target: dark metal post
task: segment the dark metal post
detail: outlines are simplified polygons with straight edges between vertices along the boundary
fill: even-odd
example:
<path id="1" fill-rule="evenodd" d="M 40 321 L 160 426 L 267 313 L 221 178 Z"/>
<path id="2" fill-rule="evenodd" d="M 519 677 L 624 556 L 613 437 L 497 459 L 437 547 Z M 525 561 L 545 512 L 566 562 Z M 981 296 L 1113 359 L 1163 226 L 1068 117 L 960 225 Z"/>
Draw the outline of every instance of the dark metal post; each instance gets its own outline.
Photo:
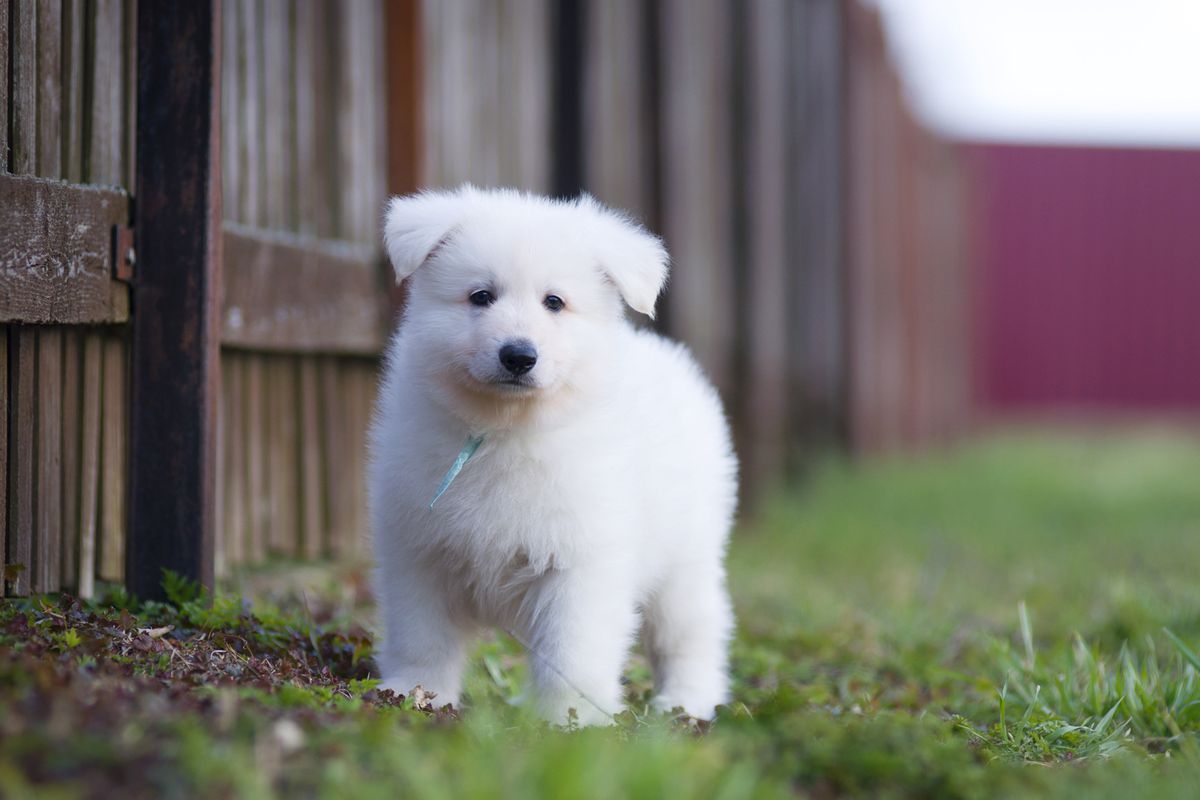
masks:
<path id="1" fill-rule="evenodd" d="M 218 309 L 220 278 L 221 173 L 220 160 L 220 0 L 191 0 L 182 3 L 142 2 L 137 5 L 137 101 L 135 223 L 137 253 L 133 284 L 133 314 L 129 533 L 126 554 L 126 584 L 140 598 L 161 598 L 161 571 L 166 568 L 211 587 L 214 567 L 216 405 L 218 396 Z"/>
<path id="2" fill-rule="evenodd" d="M 584 144 L 583 139 L 586 48 L 587 41 L 586 28 L 587 3 L 583 0 L 557 0 L 554 6 L 555 20 L 555 59 L 553 77 L 553 195 L 568 198 L 578 196 L 585 188 Z"/>

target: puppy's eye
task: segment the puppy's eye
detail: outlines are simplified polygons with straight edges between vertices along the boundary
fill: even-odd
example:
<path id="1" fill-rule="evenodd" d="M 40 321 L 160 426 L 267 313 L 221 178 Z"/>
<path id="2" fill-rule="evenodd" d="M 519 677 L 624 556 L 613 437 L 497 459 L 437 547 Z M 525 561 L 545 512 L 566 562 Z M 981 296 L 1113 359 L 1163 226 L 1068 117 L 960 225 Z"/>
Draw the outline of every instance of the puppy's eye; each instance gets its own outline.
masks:
<path id="1" fill-rule="evenodd" d="M 472 293 L 469 297 L 469 301 L 476 306 L 485 307 L 490 305 L 495 302 L 495 298 L 493 294 L 486 290 L 479 290 Z"/>
<path id="2" fill-rule="evenodd" d="M 546 296 L 543 302 L 544 306 L 549 310 L 556 313 L 562 310 L 565 306 L 565 301 L 559 296 L 551 294 Z"/>

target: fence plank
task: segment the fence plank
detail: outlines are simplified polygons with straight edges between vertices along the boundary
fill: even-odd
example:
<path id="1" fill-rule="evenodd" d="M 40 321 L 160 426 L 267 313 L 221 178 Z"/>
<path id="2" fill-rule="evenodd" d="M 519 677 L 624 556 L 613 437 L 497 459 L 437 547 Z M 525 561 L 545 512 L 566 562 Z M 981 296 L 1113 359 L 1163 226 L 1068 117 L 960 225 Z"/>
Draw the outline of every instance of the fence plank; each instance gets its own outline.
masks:
<path id="1" fill-rule="evenodd" d="M 61 452 L 62 420 L 62 332 L 56 328 L 40 328 L 37 333 L 37 465 L 35 499 L 37 513 L 33 559 L 33 592 L 56 592 L 60 586 L 62 519 L 62 475 Z"/>
<path id="2" fill-rule="evenodd" d="M 28 322 L 72 324 L 125 321 L 129 314 L 127 287 L 112 280 L 113 225 L 128 223 L 128 198 L 119 190 L 72 185 L 50 180 L 0 175 L 0 273 L 6 278 L 0 288 L 0 320 Z"/>
<path id="3" fill-rule="evenodd" d="M 843 11 L 841 3 L 798 3 L 792 7 L 791 40 L 801 44 L 792 48 L 792 122 L 797 132 L 791 177 L 792 190 L 791 213 L 795 269 L 790 274 L 788 301 L 794 313 L 790 314 L 792 426 L 800 443 L 815 449 L 842 441 L 846 436 L 847 370 L 847 321 L 845 189 L 845 58 L 843 50 Z"/>
<path id="4" fill-rule="evenodd" d="M 731 7 L 717 0 L 667 0 L 663 6 L 663 46 L 661 51 L 664 91 L 663 104 L 663 228 L 676 265 L 666 299 L 671 332 L 689 344 L 706 372 L 729 397 L 732 393 L 732 345 L 735 334 L 733 269 L 734 264 L 731 197 L 730 55 L 727 34 L 731 24 Z"/>
<path id="5" fill-rule="evenodd" d="M 239 80 L 242 103 L 241 109 L 242 129 L 239 143 L 241 172 L 240 222 L 261 227 L 265 222 L 263 213 L 262 186 L 265 164 L 262 155 L 262 121 L 260 115 L 262 104 L 261 39 L 261 0 L 243 0 L 235 4 L 239 12 L 239 43 L 235 51 L 239 59 Z M 231 259 L 231 269 L 236 269 L 235 262 Z M 236 146 L 231 141 L 228 146 Z"/>
<path id="6" fill-rule="evenodd" d="M 241 182 L 243 167 L 241 160 L 242 153 L 239 143 L 239 132 L 241 128 L 241 84 L 239 78 L 239 65 L 242 55 L 239 50 L 239 13 L 240 3 L 225 1 L 222 5 L 222 36 L 226 54 L 222 61 L 221 91 L 222 109 L 222 140 L 225 145 L 222 150 L 222 165 L 223 215 L 226 220 L 239 220 L 242 216 L 241 202 L 242 192 Z"/>
<path id="7" fill-rule="evenodd" d="M 286 553 L 287 525 L 287 510 L 286 493 L 288 465 L 285 461 L 284 439 L 286 432 L 282 426 L 283 406 L 286 402 L 282 385 L 281 367 L 282 357 L 263 357 L 265 405 L 266 415 L 263 428 L 268 479 L 269 534 L 268 543 L 268 555 L 281 555 Z"/>
<path id="8" fill-rule="evenodd" d="M 99 524 L 100 461 L 102 429 L 101 423 L 103 344 L 102 334 L 92 329 L 83 334 L 82 400 L 79 503 L 80 526 L 79 543 L 79 581 L 77 590 L 80 597 L 87 598 L 94 594 L 94 581 L 97 569 L 97 543 Z"/>
<path id="9" fill-rule="evenodd" d="M 227 353 L 222 356 L 223 368 L 222 392 L 225 399 L 226 444 L 224 473 L 226 489 L 224 506 L 225 522 L 223 533 L 225 540 L 225 558 L 227 566 L 232 567 L 244 563 L 246 559 L 246 498 L 247 486 L 245 466 L 247 432 L 243 421 L 244 415 L 243 356 Z"/>
<path id="10" fill-rule="evenodd" d="M 267 461 L 264 448 L 264 433 L 266 426 L 263 379 L 263 366 L 261 358 L 251 355 L 245 361 L 246 412 L 245 425 L 246 458 L 249 492 L 249 529 L 247 559 L 252 563 L 259 563 L 266 557 L 269 534 L 269 484 L 267 472 Z"/>
<path id="11" fill-rule="evenodd" d="M 321 418 L 319 405 L 320 401 L 317 363 L 316 358 L 308 357 L 299 359 L 300 440 L 302 535 L 302 550 L 304 558 L 315 559 L 321 556 L 323 551 L 322 536 L 326 526 L 321 481 L 322 452 L 320 439 L 321 427 L 329 422 Z"/>
<path id="12" fill-rule="evenodd" d="M 122 107 L 123 116 L 121 124 L 122 162 L 122 185 L 128 187 L 135 186 L 137 171 L 137 137 L 138 53 L 137 49 L 138 37 L 138 0 L 123 0 L 122 15 L 123 26 L 122 41 Z"/>
<path id="13" fill-rule="evenodd" d="M 421 183 L 422 126 L 424 113 L 421 89 L 424 73 L 424 43 L 420 35 L 422 10 L 420 0 L 387 0 L 384 11 L 387 35 L 384 51 L 386 55 L 387 124 L 388 192 L 402 194 L 415 191 Z"/>
<path id="14" fill-rule="evenodd" d="M 649 220 L 652 212 L 651 181 L 655 165 L 651 164 L 649 143 L 644 134 L 648 121 L 643 78 L 654 65 L 646 65 L 646 53 L 642 45 L 643 4 L 637 0 L 611 0 L 607 2 L 588 3 L 588 45 L 585 51 L 588 61 L 583 73 L 586 81 L 583 134 L 588 190 L 603 202 L 628 211 L 643 220 Z"/>
<path id="15" fill-rule="evenodd" d="M 77 183 L 83 181 L 83 135 L 85 130 L 84 109 L 84 82 L 86 66 L 84 62 L 86 23 L 84 0 L 63 0 L 62 67 L 63 80 L 62 95 L 62 175 L 65 180 Z"/>
<path id="16" fill-rule="evenodd" d="M 37 42 L 37 0 L 12 0 L 10 21 L 10 87 L 9 110 L 11 115 L 9 123 L 10 136 L 9 171 L 21 175 L 35 174 L 37 169 L 37 73 L 36 64 Z"/>
<path id="17" fill-rule="evenodd" d="M 313 191 L 313 184 L 319 180 L 318 174 L 324 169 L 316 148 L 316 74 L 318 17 L 319 9 L 317 0 L 295 0 L 293 16 L 293 35 L 294 67 L 291 90 L 293 99 L 291 126 L 295 138 L 294 161 L 292 167 L 296 200 L 296 229 L 300 234 L 315 235 L 317 208 L 321 201 L 320 195 Z"/>
<path id="18" fill-rule="evenodd" d="M 11 405 L 9 409 L 9 503 L 7 547 L 9 565 L 19 565 L 22 569 L 10 584 L 10 590 L 17 595 L 29 594 L 33 574 L 32 562 L 35 521 L 34 497 L 36 466 L 35 416 L 36 410 L 36 334 L 33 328 L 14 326 L 9 329 L 9 393 Z"/>
<path id="19" fill-rule="evenodd" d="M 296 409 L 297 405 L 295 360 L 290 356 L 282 356 L 274 359 L 273 392 L 275 426 L 274 445 L 278 467 L 272 472 L 276 479 L 273 484 L 280 511 L 277 528 L 277 545 L 280 551 L 291 557 L 299 555 L 299 501 L 298 480 L 300 468 L 298 461 Z"/>
<path id="20" fill-rule="evenodd" d="M 106 332 L 102 341 L 102 393 L 101 426 L 102 448 L 100 472 L 100 540 L 99 577 L 111 581 L 122 581 L 125 575 L 124 562 L 126 534 L 126 504 L 127 444 L 126 439 L 127 423 L 126 386 L 127 376 L 124 341 L 115 334 Z"/>
<path id="21" fill-rule="evenodd" d="M 36 54 L 37 84 L 36 96 L 37 108 L 37 175 L 56 178 L 60 176 L 62 156 L 62 66 L 61 53 L 62 31 L 62 5 L 58 2 L 40 2 L 36 4 L 37 46 Z"/>
<path id="22" fill-rule="evenodd" d="M 785 460 L 787 440 L 788 374 L 787 274 L 789 265 L 787 203 L 789 191 L 788 172 L 788 6 L 784 0 L 760 0 L 747 6 L 746 46 L 748 94 L 745 194 L 747 229 L 746 308 L 742 309 L 747 330 L 746 383 L 741 386 L 743 422 L 750 447 L 743 457 L 745 479 L 752 491 L 761 489 L 766 482 L 778 474 Z"/>
<path id="23" fill-rule="evenodd" d="M 219 372 L 220 186 L 220 2 L 196 0 L 164 14 L 152 3 L 139 4 L 137 15 L 137 224 L 139 261 L 135 288 L 138 313 L 133 317 L 131 354 L 130 497 L 126 583 L 137 597 L 162 598 L 161 573 L 166 568 L 211 588 L 214 579 L 215 451 Z M 194 198 L 192 203 L 179 202 L 179 196 Z"/>
<path id="24" fill-rule="evenodd" d="M 262 21 L 263 65 L 262 119 L 264 174 L 264 213 L 266 226 L 273 229 L 291 229 L 294 197 L 288 180 L 293 158 L 292 130 L 288 123 L 291 118 L 291 81 L 293 66 L 290 43 L 290 17 L 291 9 L 289 0 L 264 0 Z M 346 7 L 349 14 L 360 3 L 355 3 Z"/>
<path id="25" fill-rule="evenodd" d="M 95 0 L 92 6 L 93 22 L 92 62 L 90 80 L 91 116 L 90 135 L 87 144 L 87 181 L 94 183 L 120 185 L 124 177 L 123 148 L 121 132 L 124 118 L 122 60 L 123 18 L 124 14 L 121 0 Z"/>
<path id="26" fill-rule="evenodd" d="M 215 515 L 213 545 L 213 567 L 214 581 L 221 581 L 228 573 L 225 527 L 225 510 L 228 504 L 224 479 L 225 475 L 224 465 L 226 457 L 227 439 L 226 422 L 226 411 L 224 397 L 225 386 L 224 375 L 225 364 L 223 359 L 218 359 L 218 367 L 222 372 L 217 403 L 215 445 L 216 476 L 214 490 L 214 501 Z"/>
<path id="27" fill-rule="evenodd" d="M 9 170 L 9 105 L 10 53 L 9 48 L 10 36 L 9 3 L 0 2 L 0 170 Z M 3 578 L 0 576 L 0 596 L 3 596 Z M 3 562 L 3 555 L 0 553 L 0 566 Z"/>
<path id="28" fill-rule="evenodd" d="M 344 433 L 345 423 L 345 412 L 336 359 L 323 358 L 320 363 L 321 406 L 324 442 L 324 482 L 326 502 L 328 510 L 328 552 L 335 556 L 341 552 L 342 543 L 347 530 L 345 488 L 348 482 L 345 478 L 343 455 L 349 445 Z"/>
<path id="29" fill-rule="evenodd" d="M 9 429 L 10 423 L 8 370 L 9 326 L 0 325 L 0 421 L 0 489 L 0 599 L 6 595 L 6 581 L 4 577 L 6 562 L 9 501 L 8 482 L 9 456 Z M 0 37 L 6 34 L 5 24 L 7 8 L 0 8 Z M 7 54 L 0 49 L 0 59 Z M 6 38 L 0 38 L 1 42 L 6 42 Z M 4 74 L 0 69 L 0 78 Z"/>
<path id="30" fill-rule="evenodd" d="M 221 340 L 224 345 L 252 349 L 318 352 L 377 353 L 382 348 L 385 322 L 372 249 L 335 242 L 314 240 L 227 224 L 223 236 L 226 258 L 231 265 L 222 286 Z"/>
<path id="31" fill-rule="evenodd" d="M 61 472 L 62 516 L 60 574 L 61 584 L 77 592 L 79 583 L 79 507 L 80 471 L 79 466 L 82 386 L 80 382 L 82 357 L 81 348 L 82 330 L 67 327 L 62 330 L 63 347 L 62 354 Z"/>

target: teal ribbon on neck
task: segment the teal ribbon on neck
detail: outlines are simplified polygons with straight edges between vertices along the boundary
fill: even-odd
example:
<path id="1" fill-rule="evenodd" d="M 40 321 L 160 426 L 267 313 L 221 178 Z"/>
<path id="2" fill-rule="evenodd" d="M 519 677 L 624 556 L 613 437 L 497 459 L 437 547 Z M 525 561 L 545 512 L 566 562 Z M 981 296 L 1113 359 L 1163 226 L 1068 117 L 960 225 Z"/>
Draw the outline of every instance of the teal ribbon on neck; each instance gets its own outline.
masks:
<path id="1" fill-rule="evenodd" d="M 467 462 L 475 453 L 483 441 L 483 435 L 473 435 L 468 437 L 453 463 L 447 471 L 428 506 L 431 510 L 459 474 Z"/>

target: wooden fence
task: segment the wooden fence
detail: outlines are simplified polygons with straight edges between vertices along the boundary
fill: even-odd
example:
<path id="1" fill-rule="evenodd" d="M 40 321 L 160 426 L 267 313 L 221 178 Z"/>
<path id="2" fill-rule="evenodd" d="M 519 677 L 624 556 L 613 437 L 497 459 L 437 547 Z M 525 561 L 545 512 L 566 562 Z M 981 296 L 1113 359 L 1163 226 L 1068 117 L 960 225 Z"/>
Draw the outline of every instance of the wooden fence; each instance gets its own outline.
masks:
<path id="1" fill-rule="evenodd" d="M 754 485 L 766 485 L 802 450 L 794 443 L 841 438 L 845 389 L 843 318 L 843 89 L 842 8 L 839 2 L 688 0 L 573 0 L 568 2 L 455 0 L 424 3 L 425 53 L 425 183 L 451 187 L 465 180 L 571 195 L 582 189 L 639 217 L 665 238 L 675 263 L 668 291 L 659 308 L 665 331 L 688 342 L 731 405 L 746 472 Z"/>
<path id="2" fill-rule="evenodd" d="M 362 453 L 376 366 L 389 318 L 376 238 L 385 180 L 383 6 L 381 0 L 340 4 L 332 0 L 199 2 L 164 13 L 131 0 L 0 3 L 0 150 L 4 155 L 0 186 L 0 399 L 6 421 L 0 434 L 0 566 L 9 566 L 0 590 L 19 594 L 66 589 L 90 596 L 98 580 L 124 581 L 144 595 L 156 595 L 161 566 L 210 581 L 214 573 L 272 556 L 312 557 L 358 553 L 364 535 Z"/>
<path id="3" fill-rule="evenodd" d="M 975 219 L 971 172 L 962 146 L 936 137 L 915 120 L 904 100 L 904 91 L 890 59 L 879 16 L 855 4 L 848 4 L 848 225 L 847 296 L 850 443 L 857 452 L 872 453 L 948 440 L 966 430 L 972 417 L 972 362 L 971 281 L 974 258 L 972 243 Z"/>
<path id="4" fill-rule="evenodd" d="M 968 415 L 967 244 L 970 186 L 956 148 L 924 132 L 906 111 L 876 17 L 849 0 L 355 0 L 195 0 L 166 12 L 135 0 L 0 2 L 0 102 L 5 173 L 0 176 L 0 398 L 7 422 L 0 443 L 0 557 L 15 566 L 5 591 L 94 591 L 96 580 L 124 581 L 142 595 L 155 595 L 163 566 L 203 580 L 269 558 L 355 555 L 363 544 L 363 443 L 379 354 L 394 307 L 376 229 L 384 193 L 473 181 L 569 195 L 585 190 L 638 216 L 667 240 L 675 262 L 659 325 L 689 343 L 728 401 L 751 499 L 818 450 L 849 443 L 861 452 L 938 440 L 962 428 Z"/>
<path id="5" fill-rule="evenodd" d="M 217 506 L 221 513 L 216 553 L 217 572 L 274 556 L 309 558 L 360 553 L 365 531 L 362 467 L 365 431 L 374 392 L 374 375 L 387 321 L 378 249 L 378 226 L 385 190 L 385 112 L 382 2 L 374 0 L 352 2 L 270 0 L 225 3 L 222 20 L 226 55 L 221 73 L 225 244 L 221 329 L 221 386 Z"/>
<path id="6" fill-rule="evenodd" d="M 10 591 L 52 591 L 64 586 L 89 594 L 95 577 L 118 581 L 123 575 L 126 521 L 128 423 L 129 289 L 113 277 L 112 227 L 130 225 L 129 195 L 135 179 L 135 4 L 118 0 L 0 3 L 0 188 L 0 385 L 0 404 L 7 424 L 0 431 L 0 490 L 0 564 L 20 565 L 9 573 Z M 82 190 L 81 183 L 106 187 Z"/>
<path id="7" fill-rule="evenodd" d="M 570 195 L 582 189 L 634 214 L 666 238 L 675 265 L 658 323 L 666 332 L 687 342 L 727 398 L 750 491 L 769 485 L 817 451 L 846 444 L 863 453 L 947 439 L 966 427 L 970 414 L 969 268 L 972 221 L 970 179 L 959 148 L 926 131 L 912 118 L 888 55 L 878 15 L 853 0 L 653 0 L 509 0 L 425 2 L 425 48 L 425 182 L 449 187 L 466 180 Z"/>

